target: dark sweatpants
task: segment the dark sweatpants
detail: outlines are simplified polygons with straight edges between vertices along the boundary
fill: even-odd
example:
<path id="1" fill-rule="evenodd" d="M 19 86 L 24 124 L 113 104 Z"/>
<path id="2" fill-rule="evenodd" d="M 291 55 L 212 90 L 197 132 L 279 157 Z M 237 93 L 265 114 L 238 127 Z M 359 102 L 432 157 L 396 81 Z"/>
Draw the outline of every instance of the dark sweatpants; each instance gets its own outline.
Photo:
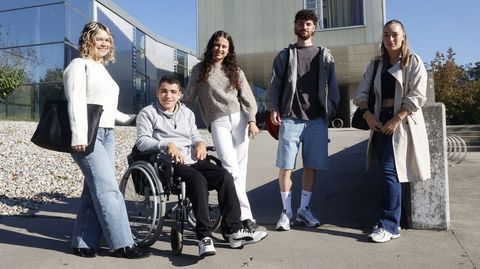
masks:
<path id="1" fill-rule="evenodd" d="M 191 201 L 196 220 L 196 229 L 197 238 L 201 239 L 207 236 L 211 236 L 211 227 L 208 216 L 209 211 L 208 206 L 208 191 L 213 189 L 217 191 L 220 210 L 224 220 L 226 228 L 225 232 L 228 234 L 235 232 L 242 227 L 240 220 L 240 206 L 231 174 L 226 170 L 206 160 L 203 160 L 191 165 L 173 164 L 174 170 L 174 175 L 182 178 L 186 184 L 186 195 Z"/>

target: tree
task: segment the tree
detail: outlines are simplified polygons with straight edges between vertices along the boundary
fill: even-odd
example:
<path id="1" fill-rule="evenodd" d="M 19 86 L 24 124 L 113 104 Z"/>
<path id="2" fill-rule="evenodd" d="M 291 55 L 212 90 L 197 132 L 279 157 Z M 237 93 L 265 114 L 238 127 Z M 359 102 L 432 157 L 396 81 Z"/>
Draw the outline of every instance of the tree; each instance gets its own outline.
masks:
<path id="1" fill-rule="evenodd" d="M 22 85 L 25 78 L 25 72 L 21 69 L 16 68 L 9 66 L 0 66 L 0 99 L 5 100 L 9 94 L 10 94 L 16 89 Z"/>
<path id="2" fill-rule="evenodd" d="M 16 64 L 9 62 L 10 58 L 6 53 L 0 53 L 0 99 L 5 100 L 12 92 L 23 84 L 26 74 L 23 69 L 23 65 L 18 65 L 18 61 Z M 8 33 L 5 34 L 0 31 L 0 48 L 5 46 L 6 43 L 5 38 L 9 37 Z M 0 27 L 1 30 L 1 24 Z"/>
<path id="3" fill-rule="evenodd" d="M 472 80 L 480 81 L 480 62 L 476 62 L 474 67 L 471 63 L 466 67 L 468 68 L 467 70 L 469 78 Z"/>
<path id="4" fill-rule="evenodd" d="M 434 73 L 435 87 L 435 94 L 437 101 L 444 103 L 447 111 L 446 119 L 448 124 L 471 124 L 480 122 L 480 114 L 479 99 L 480 89 L 478 81 L 472 80 L 467 70 L 455 63 L 455 53 L 452 48 L 448 48 L 446 57 L 443 53 L 437 52 L 435 59 L 431 62 L 431 66 Z"/>

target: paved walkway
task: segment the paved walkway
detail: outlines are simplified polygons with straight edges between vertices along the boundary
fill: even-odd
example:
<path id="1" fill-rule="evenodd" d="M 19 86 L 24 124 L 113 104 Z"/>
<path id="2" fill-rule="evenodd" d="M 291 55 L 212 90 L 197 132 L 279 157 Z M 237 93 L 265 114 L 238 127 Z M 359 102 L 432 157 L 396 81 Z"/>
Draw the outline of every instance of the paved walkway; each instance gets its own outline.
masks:
<path id="1" fill-rule="evenodd" d="M 59 204 L 45 206 L 41 211 L 30 217 L 0 217 L 0 268 L 171 268 L 178 267 L 201 268 L 396 268 L 480 268 L 480 153 L 469 153 L 465 161 L 449 168 L 450 190 L 451 230 L 445 231 L 403 230 L 400 238 L 385 244 L 368 243 L 367 234 L 376 217 L 379 190 L 374 175 L 363 172 L 366 132 L 344 129 L 331 131 L 330 155 L 331 169 L 319 173 L 311 203 L 312 209 L 323 223 L 321 227 L 313 229 L 295 225 L 290 232 L 278 232 L 273 229 L 281 209 L 277 180 L 278 172 L 274 165 L 276 142 L 264 132 L 251 143 L 248 177 L 249 196 L 257 221 L 269 231 L 269 236 L 260 243 L 246 246 L 243 250 L 232 250 L 226 244 L 216 243 L 217 255 L 199 260 L 197 246 L 192 231 L 185 232 L 185 244 L 182 256 L 172 256 L 167 234 L 163 234 L 160 239 L 152 248 L 153 257 L 141 260 L 129 260 L 113 257 L 105 250 L 95 259 L 85 259 L 70 254 L 69 240 L 73 226 L 77 199 L 71 199 Z M 295 181 L 293 197 L 294 209 L 299 205 L 299 180 Z M 295 171 L 295 177 L 299 178 L 302 171 Z"/>

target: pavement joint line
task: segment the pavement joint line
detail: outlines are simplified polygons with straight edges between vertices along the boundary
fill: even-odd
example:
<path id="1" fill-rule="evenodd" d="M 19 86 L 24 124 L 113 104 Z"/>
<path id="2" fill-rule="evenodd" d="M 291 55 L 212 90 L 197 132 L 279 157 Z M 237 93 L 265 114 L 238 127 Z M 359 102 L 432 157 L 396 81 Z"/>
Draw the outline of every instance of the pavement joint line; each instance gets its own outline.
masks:
<path id="1" fill-rule="evenodd" d="M 460 246 L 464 252 L 474 269 L 478 269 L 477 268 L 468 252 L 464 247 L 460 240 L 457 237 L 454 230 L 451 230 L 451 232 L 453 236 Z"/>

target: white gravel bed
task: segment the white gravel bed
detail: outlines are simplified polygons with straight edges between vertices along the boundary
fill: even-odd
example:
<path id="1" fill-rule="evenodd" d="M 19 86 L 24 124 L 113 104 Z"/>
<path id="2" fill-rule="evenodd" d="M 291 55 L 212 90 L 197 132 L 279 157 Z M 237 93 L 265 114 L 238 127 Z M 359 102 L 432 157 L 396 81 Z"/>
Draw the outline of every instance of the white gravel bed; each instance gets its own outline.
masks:
<path id="1" fill-rule="evenodd" d="M 24 214 L 30 214 L 45 204 L 63 200 L 67 198 L 80 196 L 83 186 L 83 176 L 80 170 L 68 153 L 60 153 L 43 149 L 33 144 L 30 139 L 36 127 L 37 122 L 0 121 L 0 216 Z M 136 131 L 134 127 L 117 126 L 115 130 L 116 140 L 116 174 L 118 180 L 128 166 L 126 158 L 130 152 L 135 140 Z M 202 135 L 207 133 L 202 129 Z"/>

